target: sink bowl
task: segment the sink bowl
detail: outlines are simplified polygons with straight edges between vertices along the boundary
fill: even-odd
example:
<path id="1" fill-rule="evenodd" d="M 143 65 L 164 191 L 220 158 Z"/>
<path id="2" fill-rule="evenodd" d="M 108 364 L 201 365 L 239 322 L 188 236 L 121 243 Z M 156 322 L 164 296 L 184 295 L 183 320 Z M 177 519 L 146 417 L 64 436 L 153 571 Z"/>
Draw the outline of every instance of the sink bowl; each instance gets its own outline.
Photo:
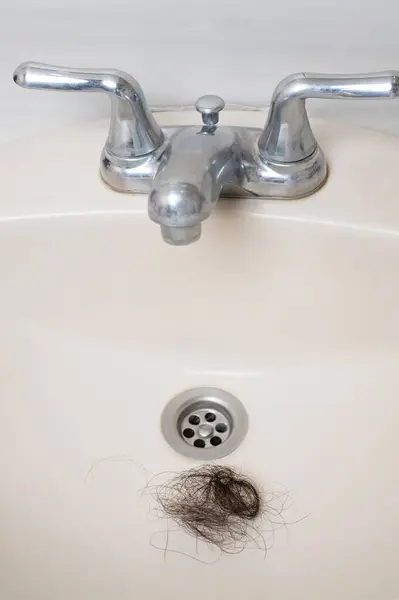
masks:
<path id="1" fill-rule="evenodd" d="M 114 600 L 169 598 L 265 597 L 275 600 L 393 600 L 399 597 L 397 560 L 399 485 L 399 315 L 399 205 L 395 177 L 399 156 L 399 140 L 388 136 L 320 121 L 313 128 L 329 160 L 330 176 L 326 186 L 310 198 L 296 202 L 221 199 L 215 214 L 204 223 L 202 241 L 183 248 L 167 246 L 146 214 L 146 197 L 118 194 L 105 187 L 98 174 L 98 159 L 108 123 L 99 122 L 37 138 L 9 143 L 1 150 L 2 193 L 0 203 L 0 331 L 0 597 L 9 600 Z M 266 502 L 285 505 L 278 523 L 267 513 L 261 531 L 266 546 L 229 556 L 198 545 L 173 527 L 166 545 L 165 521 L 158 519 L 146 487 L 160 473 L 180 471 L 199 464 L 172 451 L 160 433 L 160 416 L 169 399 L 181 391 L 194 386 L 217 386 L 230 392 L 242 401 L 250 417 L 247 437 L 237 450 L 220 461 L 250 474 L 264 491 Z M 224 112 L 221 122 L 262 127 L 264 113 Z M 193 123 L 198 117 L 191 112 L 158 115 L 163 125 Z M 65 169 L 78 149 L 82 160 Z"/>

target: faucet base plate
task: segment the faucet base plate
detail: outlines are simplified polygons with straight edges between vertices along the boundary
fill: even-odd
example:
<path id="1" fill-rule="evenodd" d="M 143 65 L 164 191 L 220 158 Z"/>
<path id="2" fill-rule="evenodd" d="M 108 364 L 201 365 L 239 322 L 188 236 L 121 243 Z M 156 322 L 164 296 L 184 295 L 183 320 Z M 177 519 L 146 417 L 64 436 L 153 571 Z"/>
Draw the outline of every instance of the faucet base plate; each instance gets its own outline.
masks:
<path id="1" fill-rule="evenodd" d="M 241 158 L 242 168 L 240 181 L 223 187 L 222 196 L 227 197 L 244 197 L 250 195 L 255 195 L 259 197 L 289 200 L 304 198 L 318 190 L 325 182 L 327 178 L 327 164 L 322 151 L 318 145 L 312 155 L 301 161 L 290 163 L 282 163 L 266 161 L 259 154 L 257 142 L 262 130 L 257 128 L 234 127 L 229 129 L 234 131 L 242 154 Z M 152 189 L 153 182 L 171 138 L 180 131 L 181 127 L 165 127 L 163 130 L 165 141 L 158 149 L 149 155 L 133 159 L 125 159 L 117 157 L 104 148 L 101 159 L 101 173 L 103 180 L 113 189 L 121 192 L 149 194 Z"/>

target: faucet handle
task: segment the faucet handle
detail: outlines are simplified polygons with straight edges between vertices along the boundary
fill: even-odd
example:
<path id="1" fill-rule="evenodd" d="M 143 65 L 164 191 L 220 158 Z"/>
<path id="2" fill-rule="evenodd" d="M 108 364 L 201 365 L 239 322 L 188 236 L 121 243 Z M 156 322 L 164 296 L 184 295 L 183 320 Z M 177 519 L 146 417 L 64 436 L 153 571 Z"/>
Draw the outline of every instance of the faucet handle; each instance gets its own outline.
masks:
<path id="1" fill-rule="evenodd" d="M 153 152 L 163 142 L 163 135 L 148 106 L 142 90 L 138 82 L 130 75 L 122 71 L 106 69 L 77 69 L 32 62 L 26 62 L 18 66 L 14 72 L 14 82 L 25 88 L 47 90 L 97 92 L 107 93 L 111 100 L 111 119 L 106 148 L 111 155 L 124 159 L 137 158 Z"/>
<path id="2" fill-rule="evenodd" d="M 195 106 L 196 110 L 201 113 L 202 117 L 203 124 L 209 126 L 214 126 L 218 123 L 219 119 L 219 112 L 225 107 L 225 103 L 223 99 L 216 95 L 205 95 L 196 100 Z"/>
<path id="3" fill-rule="evenodd" d="M 307 98 L 334 99 L 373 99 L 382 98 L 391 99 L 399 97 L 399 71 L 386 71 L 377 73 L 349 74 L 296 73 L 282 80 L 277 86 L 274 92 L 267 120 L 264 129 L 259 138 L 258 145 L 260 155 L 263 160 L 282 163 L 293 163 L 305 160 L 315 152 L 317 144 L 309 123 L 305 103 Z"/>

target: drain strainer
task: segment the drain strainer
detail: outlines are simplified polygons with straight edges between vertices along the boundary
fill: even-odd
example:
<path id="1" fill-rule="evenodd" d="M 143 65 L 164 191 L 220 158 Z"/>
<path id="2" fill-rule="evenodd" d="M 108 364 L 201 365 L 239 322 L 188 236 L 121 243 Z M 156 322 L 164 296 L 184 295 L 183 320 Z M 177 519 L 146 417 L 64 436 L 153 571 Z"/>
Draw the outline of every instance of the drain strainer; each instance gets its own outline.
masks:
<path id="1" fill-rule="evenodd" d="M 188 389 L 176 396 L 166 405 L 161 418 L 161 429 L 166 440 L 173 449 L 187 457 L 205 460 L 213 460 L 225 456 L 234 450 L 242 441 L 247 433 L 248 425 L 248 417 L 245 409 L 241 402 L 233 395 L 219 388 L 207 387 Z"/>

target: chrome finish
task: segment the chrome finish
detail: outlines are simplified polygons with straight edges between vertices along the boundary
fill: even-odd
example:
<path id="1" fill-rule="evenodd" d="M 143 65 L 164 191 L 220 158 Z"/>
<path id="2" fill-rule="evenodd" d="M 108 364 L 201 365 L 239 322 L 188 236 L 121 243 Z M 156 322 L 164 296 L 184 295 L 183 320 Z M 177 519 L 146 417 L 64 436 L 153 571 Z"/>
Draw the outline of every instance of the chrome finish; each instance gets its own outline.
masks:
<path id="1" fill-rule="evenodd" d="M 199 224 L 191 226 L 177 227 L 162 225 L 162 223 L 160 227 L 163 240 L 169 244 L 178 246 L 187 245 L 198 240 L 201 236 L 202 227 L 200 222 Z"/>
<path id="2" fill-rule="evenodd" d="M 218 113 L 225 107 L 225 102 L 221 97 L 214 95 L 204 95 L 197 100 L 195 104 L 196 110 L 201 113 L 203 122 L 205 125 L 212 126 L 216 125 L 219 121 L 219 117 Z"/>
<path id="3" fill-rule="evenodd" d="M 173 449 L 187 457 L 199 460 L 215 460 L 225 456 L 235 450 L 245 437 L 248 430 L 248 415 L 242 403 L 233 395 L 222 389 L 210 387 L 200 387 L 186 390 L 175 396 L 166 406 L 161 416 L 161 430 L 165 439 Z"/>
<path id="4" fill-rule="evenodd" d="M 241 183 L 243 189 L 257 196 L 261 197 L 288 200 L 303 198 L 317 191 L 325 183 L 327 176 L 327 164 L 323 153 L 319 145 L 312 155 L 300 162 L 295 162 L 288 164 L 281 162 L 275 162 L 262 158 L 258 149 L 259 129 L 241 128 L 238 132 L 241 151 L 241 161 L 244 177 Z"/>
<path id="5" fill-rule="evenodd" d="M 275 162 L 292 163 L 306 159 L 316 150 L 317 144 L 309 123 L 305 105 L 306 98 L 333 99 L 359 99 L 394 98 L 398 97 L 399 71 L 377 73 L 344 75 L 335 75 L 304 73 L 294 74 L 281 81 L 274 92 L 266 124 L 264 129 L 259 139 L 258 146 L 262 160 Z"/>
<path id="6" fill-rule="evenodd" d="M 210 438 L 213 433 L 214 433 L 214 427 L 208 424 L 203 424 L 198 427 L 198 428 L 197 432 L 199 437 L 204 438 Z"/>
<path id="7" fill-rule="evenodd" d="M 202 128 L 194 127 L 183 128 L 169 139 L 169 143 L 160 160 L 148 200 L 148 212 L 151 219 L 160 225 L 164 240 L 176 244 L 187 244 L 200 238 L 201 228 L 200 223 L 210 215 L 219 197 L 222 187 L 226 184 L 237 183 L 242 179 L 239 160 L 239 148 L 236 135 L 232 129 L 203 126 Z M 181 234 L 178 229 L 185 229 Z"/>
<path id="8" fill-rule="evenodd" d="M 199 126 L 166 128 L 161 130 L 148 107 L 143 93 L 137 81 L 124 72 L 113 70 L 78 70 L 33 63 L 23 63 L 14 72 L 14 82 L 23 87 L 49 90 L 78 91 L 103 91 L 111 97 L 111 120 L 109 134 L 101 156 L 101 175 L 108 185 L 118 191 L 148 194 L 148 212 L 151 219 L 160 225 L 163 240 L 174 245 L 186 245 L 199 239 L 203 220 L 208 217 L 216 205 L 219 195 L 235 195 L 251 194 L 267 198 L 290 199 L 305 197 L 320 188 L 327 179 L 327 166 L 325 158 L 315 139 L 308 120 L 305 104 L 306 98 L 396 98 L 399 93 L 399 71 L 357 75 L 331 75 L 300 73 L 289 76 L 276 87 L 264 129 L 218 126 L 219 114 L 224 107 L 224 99 L 213 95 L 201 96 L 194 105 L 201 114 L 203 123 Z"/>
<path id="9" fill-rule="evenodd" d="M 132 158 L 144 156 L 154 151 L 163 141 L 162 132 L 147 105 L 142 89 L 136 80 L 128 74 L 118 70 L 74 69 L 31 62 L 26 62 L 18 66 L 14 73 L 14 81 L 22 87 L 43 90 L 76 91 L 91 92 L 103 92 L 109 95 L 111 99 L 111 120 L 108 138 L 105 146 L 108 153 L 123 158 Z"/>

